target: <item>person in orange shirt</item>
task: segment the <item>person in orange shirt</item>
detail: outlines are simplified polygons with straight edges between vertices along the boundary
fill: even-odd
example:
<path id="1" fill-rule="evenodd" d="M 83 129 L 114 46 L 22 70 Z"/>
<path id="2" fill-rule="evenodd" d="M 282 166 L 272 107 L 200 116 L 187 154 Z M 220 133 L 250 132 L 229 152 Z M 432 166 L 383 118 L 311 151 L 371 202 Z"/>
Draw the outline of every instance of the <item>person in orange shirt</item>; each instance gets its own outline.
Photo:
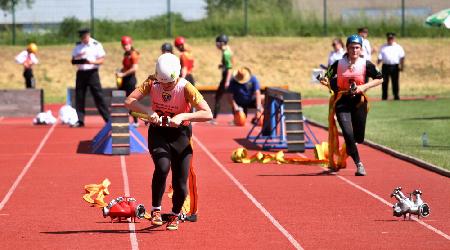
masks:
<path id="1" fill-rule="evenodd" d="M 184 37 L 180 36 L 175 39 L 174 44 L 175 46 L 180 52 L 181 73 L 180 77 L 184 78 L 194 85 L 195 85 L 195 81 L 193 76 L 192 73 L 194 66 L 194 59 L 191 51 L 189 47 L 186 43 L 186 41 Z"/>
<path id="2" fill-rule="evenodd" d="M 115 74 L 117 78 L 121 79 L 121 84 L 118 84 L 118 89 L 125 91 L 127 96 L 131 94 L 134 90 L 137 82 L 136 76 L 135 75 L 138 68 L 138 63 L 140 55 L 138 51 L 132 46 L 133 42 L 131 37 L 127 36 L 123 36 L 121 39 L 122 48 L 124 49 L 124 56 L 122 62 L 122 69 Z M 134 122 L 133 124 L 134 128 L 139 126 L 138 119 L 139 118 L 133 117 Z"/>
<path id="3" fill-rule="evenodd" d="M 33 65 L 38 63 L 38 58 L 37 60 L 36 54 L 38 49 L 36 44 L 34 43 L 30 43 L 27 47 L 27 49 L 18 54 L 15 58 L 16 62 L 23 65 L 24 69 L 23 75 L 25 79 L 25 82 L 26 88 L 34 88 L 35 86 L 35 81 L 33 73 L 32 68 Z"/>

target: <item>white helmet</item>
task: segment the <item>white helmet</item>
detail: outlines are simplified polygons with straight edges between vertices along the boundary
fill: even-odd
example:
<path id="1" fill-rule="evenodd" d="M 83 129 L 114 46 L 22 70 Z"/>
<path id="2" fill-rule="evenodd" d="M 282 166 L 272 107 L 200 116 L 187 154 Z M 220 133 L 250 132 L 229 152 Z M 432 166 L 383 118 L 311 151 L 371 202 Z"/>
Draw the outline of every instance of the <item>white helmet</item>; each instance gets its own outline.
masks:
<path id="1" fill-rule="evenodd" d="M 160 82 L 165 83 L 172 82 L 178 79 L 181 69 L 180 61 L 179 61 L 178 57 L 170 53 L 166 53 L 158 57 L 158 59 L 156 65 L 156 77 L 159 83 Z"/>

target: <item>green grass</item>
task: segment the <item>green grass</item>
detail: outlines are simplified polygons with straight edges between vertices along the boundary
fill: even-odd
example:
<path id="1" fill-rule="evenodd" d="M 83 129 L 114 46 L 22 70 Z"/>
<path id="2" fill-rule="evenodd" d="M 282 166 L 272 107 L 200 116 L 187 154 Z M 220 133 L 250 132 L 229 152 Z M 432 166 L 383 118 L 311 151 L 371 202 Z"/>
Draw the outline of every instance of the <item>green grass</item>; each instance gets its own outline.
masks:
<path id="1" fill-rule="evenodd" d="M 322 18 L 312 15 L 297 15 L 275 10 L 268 13 L 254 13 L 250 11 L 249 15 L 247 35 L 254 36 L 320 37 L 324 35 Z M 225 33 L 231 36 L 245 36 L 244 17 L 240 10 L 212 15 L 199 21 L 185 21 L 180 14 L 172 14 L 172 36 L 182 35 L 189 38 L 196 37 L 213 37 L 221 33 Z M 95 20 L 95 38 L 103 42 L 119 40 L 122 35 L 130 35 L 136 40 L 159 39 L 167 38 L 168 25 L 169 23 L 166 14 L 148 19 L 120 22 L 109 20 Z M 82 27 L 88 27 L 90 23 L 81 21 L 73 17 L 65 19 L 59 27 L 55 27 L 47 32 L 43 33 L 25 33 L 18 26 L 16 38 L 16 43 L 22 45 L 32 41 L 41 45 L 60 44 L 70 44 L 78 41 L 77 30 Z M 362 16 L 356 20 L 346 21 L 334 18 L 328 19 L 328 36 L 344 37 L 355 32 L 358 27 L 365 26 L 370 27 L 371 37 L 384 37 L 387 31 L 395 32 L 400 34 L 401 26 L 399 20 L 390 20 L 372 21 Z M 450 37 L 450 32 L 443 28 L 428 27 L 420 20 L 407 20 L 405 27 L 405 37 Z M 12 39 L 12 28 L 8 27 L 0 31 L 0 44 L 10 44 Z"/>
<path id="2" fill-rule="evenodd" d="M 370 111 L 368 117 L 366 131 L 366 138 L 375 142 L 386 146 L 401 152 L 421 159 L 450 170 L 450 99 L 438 99 L 436 100 L 427 100 L 374 102 L 370 102 Z M 305 116 L 323 124 L 327 124 L 327 106 L 323 105 L 309 106 L 304 108 Z M 429 141 L 429 147 L 423 147 L 421 137 L 424 132 L 428 133 Z"/>

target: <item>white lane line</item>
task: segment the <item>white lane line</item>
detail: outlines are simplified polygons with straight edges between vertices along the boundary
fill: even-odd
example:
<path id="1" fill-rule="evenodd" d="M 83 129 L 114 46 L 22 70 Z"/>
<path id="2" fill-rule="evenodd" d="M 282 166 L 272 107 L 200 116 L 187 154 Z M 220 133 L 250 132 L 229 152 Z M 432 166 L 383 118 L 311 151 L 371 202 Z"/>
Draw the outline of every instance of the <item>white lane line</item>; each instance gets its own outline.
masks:
<path id="1" fill-rule="evenodd" d="M 338 175 L 336 175 L 338 178 L 357 189 L 358 189 L 378 200 L 382 203 L 390 207 L 394 206 L 393 205 L 393 204 L 387 201 L 376 194 L 368 190 L 357 184 L 342 176 Z M 437 234 L 443 237 L 448 240 L 450 240 L 450 236 L 438 229 L 415 217 L 411 217 L 411 219 L 417 222 L 428 229 Z M 299 155 L 304 156 L 303 154 L 297 153 Z M 322 166 L 321 169 L 323 169 Z"/>
<path id="2" fill-rule="evenodd" d="M 338 175 L 337 177 L 345 182 L 350 185 L 360 190 L 378 200 L 384 204 L 391 207 L 394 205 L 379 196 L 364 188 L 344 177 Z M 443 237 L 448 240 L 450 240 L 450 236 L 441 231 L 442 230 L 437 229 L 423 221 L 415 217 L 411 217 L 411 219 L 412 219 L 428 229 L 437 234 Z"/>
<path id="3" fill-rule="evenodd" d="M 0 203 L 0 211 L 1 211 L 9 200 L 16 189 L 25 175 L 28 171 L 34 161 L 39 154 L 41 150 L 54 130 L 59 120 L 57 120 L 51 127 L 41 141 L 38 147 L 34 153 L 21 172 L 5 196 Z"/>
<path id="4" fill-rule="evenodd" d="M 120 157 L 122 174 L 124 186 L 124 192 L 125 196 L 129 197 L 130 195 L 129 181 L 128 177 L 126 164 L 125 160 L 125 156 L 121 155 Z M 135 231 L 135 223 L 131 222 L 127 224 L 129 225 L 130 237 L 131 249 L 134 250 L 139 250 L 139 248 L 137 238 Z"/>
<path id="5" fill-rule="evenodd" d="M 221 163 L 199 140 L 197 137 L 193 136 L 192 138 L 209 157 L 231 180 L 246 196 L 270 221 L 289 241 L 296 249 L 303 249 L 302 247 L 296 239 L 278 222 L 260 202 L 258 202 L 256 198 L 236 179 Z"/>

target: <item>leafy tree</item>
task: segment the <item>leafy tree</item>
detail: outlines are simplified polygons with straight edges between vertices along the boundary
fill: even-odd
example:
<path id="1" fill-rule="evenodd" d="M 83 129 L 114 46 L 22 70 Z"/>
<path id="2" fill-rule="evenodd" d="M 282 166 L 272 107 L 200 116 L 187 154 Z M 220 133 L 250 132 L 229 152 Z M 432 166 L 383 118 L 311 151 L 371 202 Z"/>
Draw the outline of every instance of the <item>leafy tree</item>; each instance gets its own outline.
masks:
<path id="1" fill-rule="evenodd" d="M 249 11 L 252 11 L 254 13 L 270 13 L 276 10 L 283 11 L 283 12 L 292 10 L 292 0 L 248 0 L 248 5 Z M 206 9 L 209 16 L 219 13 L 226 13 L 232 11 L 238 11 L 243 9 L 244 3 L 245 0 L 206 0 L 207 5 Z"/>
<path id="2" fill-rule="evenodd" d="M 28 8 L 30 8 L 32 4 L 33 4 L 35 0 L 0 0 L 0 9 L 2 9 L 4 11 L 11 12 L 13 3 L 17 6 L 19 3 L 24 2 L 25 2 Z"/>

